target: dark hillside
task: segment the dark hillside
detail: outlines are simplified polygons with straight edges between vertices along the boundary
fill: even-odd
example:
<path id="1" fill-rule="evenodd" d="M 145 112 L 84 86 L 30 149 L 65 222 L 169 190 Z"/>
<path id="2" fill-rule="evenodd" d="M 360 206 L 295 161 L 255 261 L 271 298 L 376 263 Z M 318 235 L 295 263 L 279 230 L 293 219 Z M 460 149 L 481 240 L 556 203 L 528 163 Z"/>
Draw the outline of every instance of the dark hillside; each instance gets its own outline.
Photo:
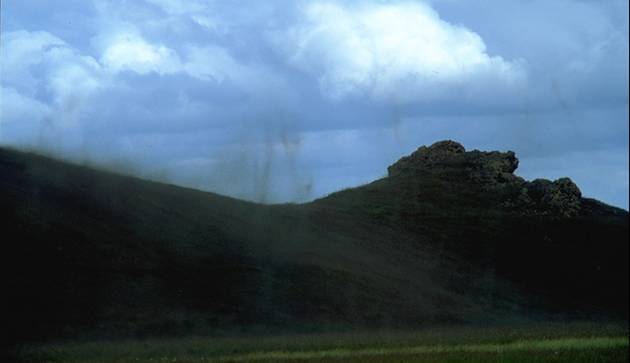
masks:
<path id="1" fill-rule="evenodd" d="M 627 319 L 628 289 L 628 212 L 583 197 L 570 179 L 526 181 L 512 174 L 519 163 L 513 153 L 467 151 L 455 142 L 442 142 L 419 150 L 389 167 L 389 177 L 302 205 L 260 205 L 212 194 L 81 167 L 30 154 L 0 148 L 0 204 L 2 208 L 4 285 L 10 306 L 3 310 L 2 322 L 14 341 L 78 335 L 167 335 L 241 329 L 336 329 L 350 327 L 397 327 L 451 323 L 496 323 L 526 319 Z"/>

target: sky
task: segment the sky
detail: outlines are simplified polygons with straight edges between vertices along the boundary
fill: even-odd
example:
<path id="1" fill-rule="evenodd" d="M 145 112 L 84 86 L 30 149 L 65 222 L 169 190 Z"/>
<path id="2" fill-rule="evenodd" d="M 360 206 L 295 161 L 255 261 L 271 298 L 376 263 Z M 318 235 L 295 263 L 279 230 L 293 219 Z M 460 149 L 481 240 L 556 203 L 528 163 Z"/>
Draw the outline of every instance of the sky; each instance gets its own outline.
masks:
<path id="1" fill-rule="evenodd" d="M 48 153 L 68 160 L 100 166 L 152 179 L 265 203 L 302 202 L 386 176 L 386 167 L 417 148 L 446 138 L 461 142 L 467 149 L 515 151 L 521 163 L 516 173 L 528 179 L 571 177 L 586 195 L 628 209 L 628 0 L 544 0 L 310 1 L 126 0 L 3 0 L 1 4 L 0 63 L 0 145 Z"/>

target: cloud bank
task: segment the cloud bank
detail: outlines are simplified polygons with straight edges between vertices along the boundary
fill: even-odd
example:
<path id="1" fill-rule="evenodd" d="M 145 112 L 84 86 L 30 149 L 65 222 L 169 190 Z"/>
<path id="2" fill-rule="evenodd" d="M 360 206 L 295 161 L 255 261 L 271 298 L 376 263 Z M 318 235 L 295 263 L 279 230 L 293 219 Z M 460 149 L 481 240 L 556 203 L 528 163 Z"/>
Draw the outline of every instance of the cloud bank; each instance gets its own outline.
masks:
<path id="1" fill-rule="evenodd" d="M 75 160 L 131 169 L 142 176 L 264 202 L 303 201 L 382 176 L 388 164 L 419 146 L 445 137 L 461 140 L 467 147 L 513 149 L 522 157 L 522 173 L 527 177 L 556 175 L 557 169 L 576 180 L 587 194 L 627 208 L 628 23 L 627 2 L 539 1 L 508 1 L 497 3 L 452 1 L 325 1 L 231 2 L 214 0 L 62 1 L 49 4 L 28 0 L 2 3 L 2 36 L 0 40 L 0 144 L 51 152 Z M 601 166 L 593 173 L 606 176 L 611 183 L 601 184 L 583 167 L 595 161 Z"/>
<path id="2" fill-rule="evenodd" d="M 461 25 L 454 25 L 442 20 L 434 10 L 425 4 L 408 2 L 395 5 L 387 4 L 374 4 L 354 6 L 342 6 L 335 3 L 310 3 L 303 10 L 304 19 L 296 26 L 289 29 L 288 34 L 276 42 L 286 49 L 283 53 L 291 65 L 303 71 L 317 80 L 324 95 L 334 99 L 356 96 L 387 102 L 426 102 L 442 98 L 452 98 L 454 93 L 463 94 L 469 88 L 479 84 L 498 87 L 521 87 L 526 78 L 525 71 L 518 62 L 507 61 L 499 56 L 488 56 L 484 42 L 479 35 Z"/>

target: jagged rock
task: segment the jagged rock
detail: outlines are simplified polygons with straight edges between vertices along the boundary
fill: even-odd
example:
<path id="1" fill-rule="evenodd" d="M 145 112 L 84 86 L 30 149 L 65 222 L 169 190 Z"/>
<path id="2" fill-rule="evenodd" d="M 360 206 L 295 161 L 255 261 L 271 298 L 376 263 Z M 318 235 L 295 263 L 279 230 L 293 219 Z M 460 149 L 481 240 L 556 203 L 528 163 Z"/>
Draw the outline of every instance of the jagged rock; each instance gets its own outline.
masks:
<path id="1" fill-rule="evenodd" d="M 451 140 L 447 140 L 434 143 L 430 147 L 422 146 L 410 155 L 402 158 L 388 168 L 388 177 L 406 176 L 413 176 L 422 177 L 427 174 L 440 177 L 446 184 L 462 177 L 468 185 L 479 187 L 485 190 L 495 190 L 502 193 L 505 198 L 502 206 L 520 213 L 534 215 L 552 215 L 566 217 L 575 216 L 580 212 L 581 193 L 578 187 L 568 178 L 561 178 L 553 182 L 545 179 L 539 179 L 529 182 L 518 176 L 514 175 L 514 171 L 518 168 L 519 162 L 514 152 L 510 151 L 504 152 L 495 151 L 485 152 L 475 150 L 467 152 L 461 144 Z"/>
<path id="2" fill-rule="evenodd" d="M 513 152 L 509 151 L 504 153 L 495 151 L 489 152 L 483 152 L 475 150 L 465 155 L 466 163 L 474 166 L 470 176 L 475 180 L 492 188 L 498 184 L 521 184 L 525 180 L 513 174 L 518 166 L 518 160 Z"/>
<path id="3" fill-rule="evenodd" d="M 545 179 L 537 179 L 527 184 L 527 190 L 528 194 L 536 206 L 537 211 L 542 214 L 552 214 L 567 217 L 574 216 L 579 212 L 581 203 L 581 191 L 571 179 L 565 177 L 552 182 Z"/>
<path id="4" fill-rule="evenodd" d="M 456 155 L 465 154 L 465 148 L 459 143 L 450 140 L 446 140 L 435 143 L 429 147 L 423 146 L 419 147 L 415 152 L 408 156 L 403 157 L 397 162 L 389 167 L 388 168 L 388 172 L 389 176 L 399 175 L 424 169 L 428 167 L 434 166 L 439 163 L 452 159 Z"/>
<path id="5" fill-rule="evenodd" d="M 461 144 L 451 140 L 446 140 L 435 143 L 429 147 L 423 146 L 410 155 L 402 158 L 388 168 L 388 176 L 393 176 L 426 172 L 437 173 L 452 171 L 463 171 L 468 173 L 471 179 L 481 183 L 519 182 L 520 178 L 513 175 L 518 166 L 518 160 L 512 150 L 505 153 L 495 151 L 491 152 L 483 152 L 476 150 L 467 152 Z"/>

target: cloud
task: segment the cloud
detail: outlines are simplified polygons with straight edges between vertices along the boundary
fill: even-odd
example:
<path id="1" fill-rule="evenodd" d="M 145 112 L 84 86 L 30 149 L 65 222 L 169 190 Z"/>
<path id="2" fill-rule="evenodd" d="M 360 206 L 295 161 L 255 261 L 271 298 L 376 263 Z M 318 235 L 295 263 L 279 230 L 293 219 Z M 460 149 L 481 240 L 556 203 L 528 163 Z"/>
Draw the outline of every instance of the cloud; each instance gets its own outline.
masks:
<path id="1" fill-rule="evenodd" d="M 507 61 L 500 57 L 488 55 L 483 41 L 479 35 L 460 25 L 454 25 L 442 20 L 436 12 L 428 6 L 421 3 L 373 3 L 351 6 L 345 6 L 330 2 L 307 4 L 303 11 L 304 21 L 289 30 L 289 43 L 283 38 L 279 40 L 290 63 L 301 70 L 317 78 L 322 91 L 333 100 L 354 96 L 367 96 L 376 100 L 408 102 L 427 101 L 452 97 L 454 87 L 465 87 L 470 83 L 482 83 L 486 86 L 521 86 L 526 78 L 525 68 L 517 61 Z"/>
<path id="2" fill-rule="evenodd" d="M 83 112 L 89 99 L 108 81 L 103 77 L 101 65 L 93 58 L 80 53 L 66 42 L 48 32 L 13 31 L 5 33 L 0 44 L 2 55 L 2 108 L 0 113 L 2 125 L 2 139 L 14 144 L 60 151 L 81 147 L 83 140 L 81 132 Z"/>
<path id="3" fill-rule="evenodd" d="M 431 0 L 433 8 L 454 23 L 463 23 L 476 31 L 484 40 L 488 48 L 508 59 L 521 58 L 526 59 L 528 72 L 527 107 L 531 110 L 547 112 L 562 106 L 555 89 L 560 90 L 565 105 L 572 109 L 587 109 L 593 107 L 627 106 L 628 92 L 628 0 L 592 1 L 562 0 L 550 1 L 540 0 L 518 1 L 476 2 L 472 12 L 463 0 Z"/>
<path id="4" fill-rule="evenodd" d="M 518 0 L 475 3 L 474 12 L 466 0 L 409 1 L 405 0 L 330 1 L 322 0 L 279 1 L 163 0 L 64 0 L 51 5 L 32 0 L 2 1 L 0 49 L 0 142 L 5 145 L 21 145 L 53 151 L 65 157 L 114 165 L 128 159 L 141 175 L 254 200 L 283 201 L 308 199 L 382 176 L 388 164 L 419 146 L 445 138 L 458 139 L 471 149 L 515 149 L 537 175 L 554 174 L 554 163 L 540 161 L 568 159 L 561 172 L 584 181 L 585 193 L 623 206 L 627 164 L 620 164 L 619 151 L 627 150 L 628 72 L 628 1 Z M 585 155 L 598 152 L 598 174 L 610 179 L 610 190 L 588 178 L 588 171 L 575 155 Z"/>
<path id="5" fill-rule="evenodd" d="M 2 78 L 3 84 L 11 84 L 15 86 L 19 86 L 22 90 L 33 94 L 41 83 L 41 79 L 31 74 L 30 68 L 44 62 L 56 48 L 66 46 L 64 41 L 47 32 L 30 32 L 21 30 L 12 32 L 5 32 L 0 41 L 0 53 L 2 60 L 0 67 L 2 71 Z"/>
<path id="6" fill-rule="evenodd" d="M 186 50 L 186 58 L 185 62 L 182 66 L 182 71 L 195 78 L 205 81 L 221 84 L 228 83 L 248 93 L 253 89 L 260 91 L 259 87 L 273 87 L 278 80 L 273 79 L 276 77 L 272 69 L 265 69 L 264 65 L 254 64 L 248 64 L 235 59 L 226 48 L 214 45 L 207 46 L 188 46 Z"/>
<path id="7" fill-rule="evenodd" d="M 0 87 L 0 140 L 8 140 L 17 145 L 32 145 L 34 138 L 36 141 L 43 126 L 43 122 L 52 115 L 52 108 L 46 104 L 20 94 L 17 90 L 10 88 Z"/>
<path id="8" fill-rule="evenodd" d="M 153 72 L 160 74 L 165 74 L 177 72 L 181 69 L 181 62 L 177 53 L 173 50 L 163 45 L 152 45 L 136 34 L 132 33 L 121 33 L 113 36 L 108 40 L 108 44 L 104 50 L 100 61 L 109 69 L 114 72 L 119 72 L 127 70 L 142 74 Z"/>
<path id="9" fill-rule="evenodd" d="M 16 31 L 17 32 L 6 32 L 0 45 L 2 50 L 2 82 L 7 84 L 30 96 L 46 91 L 50 93 L 52 102 L 58 102 L 71 94 L 85 94 L 94 91 L 99 85 L 98 77 L 101 70 L 100 64 L 92 57 L 83 55 L 59 38 L 47 32 L 38 32 Z"/>
<path id="10" fill-rule="evenodd" d="M 205 4 L 203 1 L 193 0 L 188 0 L 184 2 L 176 0 L 144 0 L 151 4 L 155 5 L 159 7 L 165 12 L 169 14 L 181 15 L 186 14 L 191 14 L 202 13 L 208 9 L 207 2 Z"/>

